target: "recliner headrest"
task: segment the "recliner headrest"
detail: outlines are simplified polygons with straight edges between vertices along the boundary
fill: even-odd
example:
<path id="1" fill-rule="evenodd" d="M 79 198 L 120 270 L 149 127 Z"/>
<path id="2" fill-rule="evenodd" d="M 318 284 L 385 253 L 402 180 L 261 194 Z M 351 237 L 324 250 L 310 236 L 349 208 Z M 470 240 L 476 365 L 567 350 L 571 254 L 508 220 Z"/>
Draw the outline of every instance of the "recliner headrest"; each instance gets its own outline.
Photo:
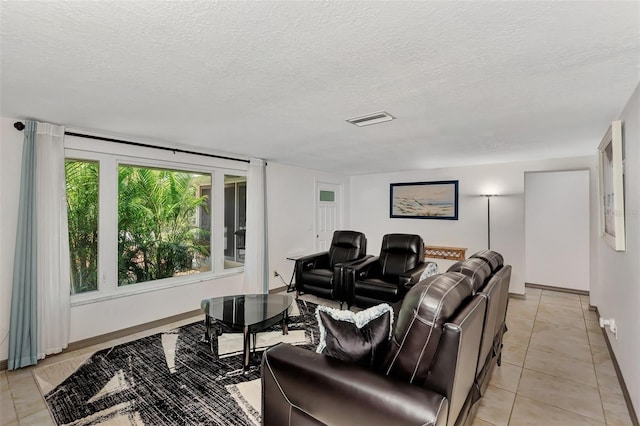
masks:
<path id="1" fill-rule="evenodd" d="M 424 245 L 422 239 L 419 235 L 409 234 L 388 234 L 383 236 L 382 244 L 379 259 L 382 275 L 386 281 L 393 281 L 398 279 L 399 275 L 403 274 L 407 271 L 412 269 L 424 261 Z"/>
<path id="2" fill-rule="evenodd" d="M 448 272 L 459 272 L 469 277 L 473 286 L 473 294 L 479 290 L 485 283 L 487 279 L 491 274 L 491 268 L 488 262 L 480 258 L 470 258 L 457 262 L 448 269 Z"/>
<path id="3" fill-rule="evenodd" d="M 339 263 L 354 261 L 365 256 L 366 254 L 366 239 L 363 233 L 355 231 L 334 231 L 331 245 L 328 251 L 329 253 L 329 266 L 332 267 Z"/>
<path id="4" fill-rule="evenodd" d="M 482 250 L 469 257 L 472 258 L 480 258 L 484 260 L 489 263 L 491 270 L 492 275 L 499 270 L 504 265 L 504 261 L 503 256 L 499 253 L 492 250 Z"/>
<path id="5" fill-rule="evenodd" d="M 348 248 L 359 248 L 366 243 L 366 239 L 363 233 L 355 231 L 347 231 L 339 230 L 334 232 L 331 244 L 333 246 Z"/>
<path id="6" fill-rule="evenodd" d="M 383 238 L 381 250 L 381 254 L 385 252 L 390 252 L 401 251 L 404 253 L 411 253 L 416 255 L 420 258 L 424 258 L 424 244 L 421 236 L 412 234 L 385 234 Z"/>

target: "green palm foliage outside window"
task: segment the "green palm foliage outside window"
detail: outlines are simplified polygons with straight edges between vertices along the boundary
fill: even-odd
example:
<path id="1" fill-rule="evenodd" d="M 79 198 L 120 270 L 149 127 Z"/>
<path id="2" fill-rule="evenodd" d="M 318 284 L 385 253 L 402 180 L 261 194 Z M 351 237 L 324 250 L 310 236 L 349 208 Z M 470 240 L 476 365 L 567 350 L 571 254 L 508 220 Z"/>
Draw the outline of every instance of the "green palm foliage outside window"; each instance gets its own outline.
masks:
<path id="1" fill-rule="evenodd" d="M 98 207 L 99 185 L 99 167 L 97 162 L 89 161 L 67 160 L 65 164 L 67 205 L 69 234 L 69 244 L 71 260 L 71 294 L 74 294 L 97 290 L 98 258 Z"/>
<path id="2" fill-rule="evenodd" d="M 208 196 L 198 196 L 198 187 L 204 185 L 211 185 L 211 175 L 204 174 L 121 165 L 118 170 L 118 251 L 120 255 L 118 262 L 118 285 L 125 285 L 211 270 L 210 231 L 198 226 L 197 219 L 198 207 L 202 207 L 208 214 L 210 208 Z"/>

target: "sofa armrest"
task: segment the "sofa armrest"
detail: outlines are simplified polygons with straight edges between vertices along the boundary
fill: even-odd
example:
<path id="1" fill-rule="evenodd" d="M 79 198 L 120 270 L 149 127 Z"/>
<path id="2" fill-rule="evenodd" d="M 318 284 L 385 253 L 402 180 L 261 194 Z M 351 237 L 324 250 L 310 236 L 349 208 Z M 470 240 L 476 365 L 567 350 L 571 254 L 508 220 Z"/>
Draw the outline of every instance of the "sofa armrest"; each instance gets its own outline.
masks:
<path id="1" fill-rule="evenodd" d="M 370 426 L 374 424 L 395 425 L 445 425 L 448 413 L 448 401 L 444 396 L 422 387 L 393 379 L 358 366 L 316 353 L 309 350 L 285 344 L 280 344 L 264 352 L 261 369 L 262 393 L 262 426 L 331 424 L 336 425 Z"/>

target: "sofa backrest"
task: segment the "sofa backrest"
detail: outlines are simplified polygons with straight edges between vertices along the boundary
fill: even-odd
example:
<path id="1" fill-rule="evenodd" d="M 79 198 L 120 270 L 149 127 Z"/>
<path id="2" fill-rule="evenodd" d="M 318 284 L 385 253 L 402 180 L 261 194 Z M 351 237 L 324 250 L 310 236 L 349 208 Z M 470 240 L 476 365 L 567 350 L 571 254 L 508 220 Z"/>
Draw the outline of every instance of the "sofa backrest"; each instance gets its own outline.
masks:
<path id="1" fill-rule="evenodd" d="M 420 263 L 424 261 L 424 244 L 421 236 L 412 234 L 388 234 L 383 236 L 382 244 L 379 258 L 379 262 L 382 276 L 389 281 L 395 280 L 399 276 L 409 270 L 414 268 Z"/>
<path id="2" fill-rule="evenodd" d="M 504 261 L 503 257 L 500 253 L 490 250 L 482 250 L 470 256 L 473 258 L 480 258 L 486 261 L 490 265 L 491 269 L 491 273 L 494 274 L 504 265 Z"/>
<path id="3" fill-rule="evenodd" d="M 469 258 L 458 262 L 457 262 L 448 269 L 448 272 L 458 272 L 463 274 L 469 278 L 473 286 L 473 294 L 478 291 L 484 286 L 487 281 L 487 279 L 491 274 L 491 267 L 484 259 L 478 258 Z"/>
<path id="4" fill-rule="evenodd" d="M 334 232 L 330 248 L 329 249 L 329 265 L 332 269 L 336 264 L 353 261 L 361 258 L 366 255 L 366 238 L 362 232 L 339 230 Z"/>
<path id="5" fill-rule="evenodd" d="M 383 373 L 408 382 L 422 385 L 427 378 L 433 360 L 436 355 L 445 323 L 461 306 L 471 295 L 471 285 L 467 277 L 458 273 L 447 273 L 430 277 L 420 282 L 410 289 L 405 296 L 397 318 L 389 348 L 383 367 Z"/>

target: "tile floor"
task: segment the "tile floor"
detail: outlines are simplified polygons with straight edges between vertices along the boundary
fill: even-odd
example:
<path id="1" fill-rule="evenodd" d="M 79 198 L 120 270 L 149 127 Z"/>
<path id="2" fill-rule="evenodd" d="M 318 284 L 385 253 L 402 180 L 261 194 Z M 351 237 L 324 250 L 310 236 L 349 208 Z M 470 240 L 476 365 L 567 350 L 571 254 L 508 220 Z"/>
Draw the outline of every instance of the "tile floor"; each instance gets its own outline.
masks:
<path id="1" fill-rule="evenodd" d="M 632 425 L 610 356 L 595 312 L 589 310 L 588 297 L 561 292 L 527 288 L 525 300 L 512 298 L 508 301 L 507 324 L 509 331 L 505 334 L 502 366 L 495 369 L 487 391 L 481 402 L 473 426 L 499 425 Z"/>
<path id="2" fill-rule="evenodd" d="M 588 310 L 588 297 L 567 293 L 528 288 L 526 300 L 510 298 L 507 319 L 509 331 L 505 334 L 502 366 L 496 368 L 487 390 L 472 426 L 530 425 L 569 426 L 576 425 L 632 425 L 607 347 L 595 313 Z M 31 367 L 16 371 L 0 371 L 0 425 L 54 425 L 31 373 Z M 59 361 L 85 353 L 94 351 L 199 320 L 199 316 L 79 350 L 50 357 L 39 364 Z M 325 300 L 306 294 L 305 299 L 317 303 L 329 304 Z"/>

